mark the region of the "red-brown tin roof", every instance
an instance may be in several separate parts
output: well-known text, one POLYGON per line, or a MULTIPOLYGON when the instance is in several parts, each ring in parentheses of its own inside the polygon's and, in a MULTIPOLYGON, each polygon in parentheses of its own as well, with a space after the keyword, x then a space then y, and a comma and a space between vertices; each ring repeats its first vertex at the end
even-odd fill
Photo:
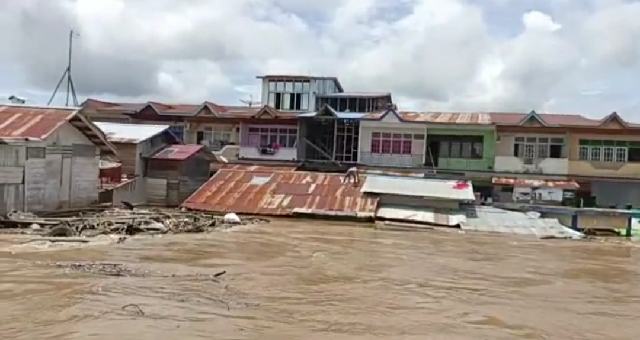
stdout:
POLYGON ((5 139, 20 139, 41 140, 45 138, 76 114, 77 109, 69 108, 58 108, 19 106, 0 106, 0 138, 5 139))
POLYGON ((222 213, 232 212, 246 214, 281 216, 288 216, 300 212, 311 212, 330 215, 373 216, 378 202, 378 198, 361 193, 359 187, 355 187, 351 184, 342 184, 342 175, 332 174, 274 169, 266 167, 236 167, 232 169, 222 169, 183 203, 183 207, 196 210, 201 210, 222 213))

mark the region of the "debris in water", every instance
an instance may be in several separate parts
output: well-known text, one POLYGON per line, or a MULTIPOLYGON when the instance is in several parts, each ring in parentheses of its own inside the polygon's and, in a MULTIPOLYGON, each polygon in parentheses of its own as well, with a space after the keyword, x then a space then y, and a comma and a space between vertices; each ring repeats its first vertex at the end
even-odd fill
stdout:
POLYGON ((144 316, 145 314, 143 310, 139 305, 131 303, 132 304, 128 304, 121 307, 121 309, 127 311, 131 311, 140 316, 144 316))
POLYGON ((255 224, 268 222, 268 220, 256 218, 245 218, 241 220, 236 214, 232 213, 222 216, 207 213, 173 209, 111 209, 100 211, 86 211, 71 212, 55 217, 40 217, 30 213, 10 212, 5 220, 0 217, 0 229, 5 233, 37 234, 52 238, 91 237, 107 234, 125 235, 179 233, 200 233, 212 231, 219 228, 223 229, 237 225, 255 224))

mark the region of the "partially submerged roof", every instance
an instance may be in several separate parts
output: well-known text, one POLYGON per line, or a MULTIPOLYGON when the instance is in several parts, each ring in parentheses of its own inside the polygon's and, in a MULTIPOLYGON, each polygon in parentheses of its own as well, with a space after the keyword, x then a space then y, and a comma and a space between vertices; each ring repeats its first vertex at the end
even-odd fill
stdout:
POLYGON ((190 144, 186 145, 172 145, 165 148, 152 156, 151 159, 166 160, 175 160, 180 161, 185 160, 196 154, 205 147, 203 145, 190 144))
POLYGON ((9 141, 23 140, 30 141, 42 141, 48 137, 65 123, 69 123, 77 129, 99 148, 103 154, 110 154, 114 155, 117 153, 115 149, 107 140, 100 130, 92 123, 79 113, 77 108, 43 107, 38 106, 16 105, 0 105, 0 140, 9 141))
POLYGON ((217 172, 214 176, 183 203, 183 207, 191 209, 223 213, 230 212, 246 214, 275 215, 293 215, 297 213, 312 213, 324 215, 334 215, 360 217, 373 217, 378 199, 361 193, 359 189, 351 184, 342 184, 342 175, 313 172, 294 171, 290 169, 285 169, 262 167, 255 168, 236 165, 232 168, 224 168, 217 172))
POLYGON ((516 178, 502 177, 492 177, 492 183, 496 185, 512 186, 519 187, 542 188, 552 188, 572 190, 576 190, 580 188, 579 184, 575 181, 571 180, 559 180, 537 179, 516 178))
POLYGON ((108 140, 113 143, 129 143, 136 144, 153 137, 169 129, 169 125, 136 124, 115 123, 106 122, 96 122, 95 124, 103 131, 108 140))
POLYGON ((452 200, 463 201, 471 201, 475 200, 472 183, 469 181, 462 181, 435 179, 405 177, 385 176, 368 176, 365 181, 361 190, 363 193, 386 194, 404 196, 422 197, 432 199, 452 200))

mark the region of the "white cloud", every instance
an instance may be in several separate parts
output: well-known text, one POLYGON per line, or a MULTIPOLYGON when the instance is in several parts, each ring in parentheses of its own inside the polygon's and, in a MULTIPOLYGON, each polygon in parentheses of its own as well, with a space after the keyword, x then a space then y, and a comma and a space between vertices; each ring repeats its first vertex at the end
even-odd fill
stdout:
POLYGON ((524 14, 522 20, 524 25, 527 30, 535 30, 548 31, 552 32, 558 30, 563 26, 553 21, 553 18, 547 14, 537 11, 533 10, 528 12, 524 14))
POLYGON ((204 99, 233 104, 252 93, 257 98, 258 82, 254 76, 266 73, 300 73, 338 76, 349 90, 390 90, 401 108, 427 110, 521 110, 542 109, 601 114, 615 110, 622 112, 640 107, 630 74, 640 74, 640 3, 617 0, 561 1, 546 0, 528 1, 528 5, 510 0, 475 1, 467 0, 320 0, 306 1, 280 0, 187 0, 65 0, 59 1, 28 0, 8 2, 0 13, 0 37, 9 48, 0 57, 0 63, 12 66, 12 72, 0 82, 0 91, 14 91, 18 85, 27 93, 47 93, 54 86, 66 63, 66 36, 71 26, 81 33, 74 50, 74 77, 82 96, 97 95, 118 98, 149 98, 174 101, 199 101, 204 99))

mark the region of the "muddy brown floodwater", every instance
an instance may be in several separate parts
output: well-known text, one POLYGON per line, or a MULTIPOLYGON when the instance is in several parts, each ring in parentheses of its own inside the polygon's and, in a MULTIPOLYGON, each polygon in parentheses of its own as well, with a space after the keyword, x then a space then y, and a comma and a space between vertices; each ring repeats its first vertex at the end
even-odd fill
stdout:
MULTIPOLYGON (((288 220, 206 234, 178 235, 130 240, 122 244, 50 251, 0 252, 0 334, 2 339, 423 339, 638 339, 640 335, 640 274, 638 248, 633 243, 621 242, 540 240, 499 235, 461 234, 454 232, 405 232, 383 231, 356 225, 310 221, 288 220), (101 261, 121 263, 143 274, 129 276, 110 276, 87 272, 74 272, 53 262, 101 261), (216 279, 209 276, 222 270, 227 272, 216 279)), ((0 246, 3 250, 16 239, 2 235, 0 246)))

